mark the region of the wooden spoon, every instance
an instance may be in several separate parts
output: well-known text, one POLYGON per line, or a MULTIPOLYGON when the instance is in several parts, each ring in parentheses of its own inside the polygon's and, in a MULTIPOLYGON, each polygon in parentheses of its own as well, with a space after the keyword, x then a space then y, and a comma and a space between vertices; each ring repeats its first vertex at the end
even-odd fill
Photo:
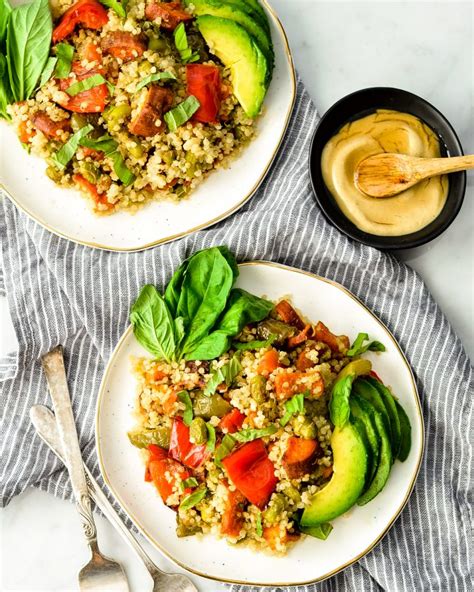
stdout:
POLYGON ((382 153, 364 159, 357 168, 354 175, 355 184, 359 190, 369 196, 378 198, 391 197, 403 191, 425 179, 443 174, 474 168, 474 155, 445 158, 421 158, 395 153, 382 153))

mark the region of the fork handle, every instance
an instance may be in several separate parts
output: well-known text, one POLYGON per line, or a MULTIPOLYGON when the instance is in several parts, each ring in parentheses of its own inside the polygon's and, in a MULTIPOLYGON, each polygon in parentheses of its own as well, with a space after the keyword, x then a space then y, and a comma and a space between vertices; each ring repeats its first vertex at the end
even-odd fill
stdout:
POLYGON ((76 506, 79 513, 84 534, 93 554, 97 551, 97 532, 92 513, 91 502, 85 476, 83 462, 77 434, 66 376, 62 347, 58 346, 42 357, 42 364, 54 406, 59 435, 76 502, 76 506))

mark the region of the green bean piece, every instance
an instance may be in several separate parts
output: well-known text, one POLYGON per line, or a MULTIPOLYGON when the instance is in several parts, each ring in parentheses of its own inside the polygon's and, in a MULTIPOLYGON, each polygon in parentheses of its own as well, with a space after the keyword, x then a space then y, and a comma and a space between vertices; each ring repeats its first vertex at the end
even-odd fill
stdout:
POLYGON ((134 158, 139 159, 144 156, 144 151, 143 147, 139 144, 135 144, 134 146, 130 146, 128 149, 129 152, 134 158))
POLYGON ((303 438, 308 439, 315 439, 317 436, 317 429, 314 423, 304 415, 300 414, 293 418, 291 422, 294 430, 295 434, 303 438))
POLYGON ((126 103, 124 103, 110 108, 103 113, 103 116, 107 124, 107 127, 112 131, 119 129, 121 125, 130 114, 131 112, 131 107, 126 103))
POLYGON ((260 404, 266 401, 266 378, 260 375, 255 375, 257 376, 252 377, 250 381, 250 392, 252 397, 256 402, 260 404))
POLYGON ((45 171, 47 176, 53 181, 58 184, 61 180, 63 173, 55 167, 53 166, 48 166, 45 171))
POLYGON ((79 166, 80 173, 85 179, 91 183, 96 184, 100 176, 100 172, 98 167, 92 163, 88 162, 84 162, 82 161, 79 166))
POLYGON ((145 76, 149 75, 151 73, 152 67, 151 63, 147 61, 141 61, 138 67, 138 71, 140 75, 145 76))
POLYGON ((128 435, 131 444, 139 448, 147 448, 151 443, 167 449, 169 448, 170 440, 170 428, 165 426, 161 426, 154 429, 140 429, 129 432, 128 435))
POLYGON ((215 515, 214 511, 211 505, 206 503, 201 503, 200 506, 200 510, 201 518, 207 523, 212 523, 213 520, 215 515))
POLYGON ((83 127, 88 123, 87 117, 78 113, 73 113, 71 117, 71 126, 73 131, 76 132, 83 127))
POLYGON ((173 151, 172 150, 169 150, 162 152, 161 157, 164 163, 168 165, 171 165, 175 159, 175 156, 173 151))
POLYGON ((293 336, 296 332, 295 328, 283 322, 273 319, 267 319, 257 324, 257 336, 261 339, 266 340, 272 335, 277 336, 272 344, 279 346, 283 345, 288 338, 293 336))
POLYGON ((167 40, 159 36, 154 36, 156 37, 151 37, 148 42, 148 48, 149 50, 158 52, 159 51, 164 51, 168 48, 168 44, 167 40))
POLYGON ((284 494, 278 493, 273 496, 270 504, 268 508, 263 512, 263 516, 265 520, 268 524, 274 524, 280 520, 282 513, 285 509, 286 504, 284 494))
POLYGON ((231 406, 223 397, 216 393, 208 397, 201 392, 195 395, 193 408, 195 417, 201 417, 208 420, 213 416, 222 417, 231 410, 231 406))
POLYGON ((198 444, 204 444, 207 440, 207 432, 206 423, 202 417, 195 417, 191 423, 190 428, 190 438, 193 443, 198 444))
POLYGON ((285 488, 284 492, 286 496, 290 499, 296 504, 298 504, 301 500, 301 496, 299 492, 296 488, 291 485, 289 485, 285 488))

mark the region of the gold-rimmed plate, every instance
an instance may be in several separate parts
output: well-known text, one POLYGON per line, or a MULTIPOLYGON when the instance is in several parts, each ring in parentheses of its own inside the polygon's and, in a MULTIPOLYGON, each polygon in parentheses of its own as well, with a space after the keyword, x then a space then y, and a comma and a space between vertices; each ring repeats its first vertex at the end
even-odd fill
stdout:
POLYGON ((122 210, 110 216, 98 216, 94 214, 86 200, 75 190, 58 187, 45 175, 46 161, 28 154, 22 147, 13 128, 4 121, 0 121, 0 143, 2 147, 0 159, 0 187, 19 208, 49 231, 80 244, 113 251, 138 251, 168 242, 209 226, 224 219, 236 211, 249 200, 265 177, 278 151, 288 125, 296 97, 296 81, 292 57, 284 29, 271 7, 263 0, 270 24, 275 53, 275 68, 273 78, 264 103, 263 112, 257 121, 257 136, 231 162, 229 168, 212 172, 187 199, 177 203, 168 200, 151 202, 134 214, 122 210))
POLYGON ((143 481, 144 467, 139 452, 130 445, 126 434, 134 425, 133 413, 136 385, 131 369, 130 356, 149 356, 137 342, 130 327, 123 335, 108 364, 99 393, 96 420, 96 441, 100 466, 104 480, 126 513, 149 541, 168 558, 189 571, 218 581, 271 586, 299 585, 323 580, 355 562, 372 549, 388 531, 404 507, 414 486, 423 454, 424 432, 420 403, 412 372, 404 355, 391 333, 358 299, 340 285, 320 277, 299 270, 265 262, 241 264, 237 286, 274 300, 290 295, 294 305, 313 321, 323 320, 334 332, 348 334, 352 341, 361 330, 385 344, 387 350, 382 354, 368 353, 374 368, 393 389, 407 413, 412 427, 412 447, 406 462, 395 462, 388 483, 380 494, 366 506, 353 508, 343 516, 333 521, 334 530, 325 542, 307 536, 295 545, 285 557, 277 557, 255 552, 243 546, 232 546, 211 536, 178 538, 175 533, 175 514, 163 505, 153 486, 143 481))

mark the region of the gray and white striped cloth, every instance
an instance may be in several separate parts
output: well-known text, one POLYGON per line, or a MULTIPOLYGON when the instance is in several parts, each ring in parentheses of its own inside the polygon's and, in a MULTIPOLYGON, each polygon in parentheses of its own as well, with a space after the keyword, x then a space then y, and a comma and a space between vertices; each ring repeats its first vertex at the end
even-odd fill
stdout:
MULTIPOLYGON (((103 252, 80 246, 52 235, 15 209, 8 199, 3 199, 0 222, 4 284, 19 345, 19 352, 0 363, 1 381, 1 500, 3 505, 32 484, 62 497, 70 497, 71 493, 65 471, 34 435, 28 419, 28 410, 34 403, 50 404, 38 358, 58 343, 63 343, 68 358, 69 378, 84 460, 100 481, 94 446, 93 423, 96 395, 105 364, 127 324, 130 304, 144 283, 153 283, 162 288, 180 261, 195 250, 209 245, 228 244, 240 260, 266 259, 306 269, 339 282, 352 291, 385 322, 401 344, 414 370, 422 402, 426 431, 426 453, 413 495, 391 531, 370 554, 337 576, 317 585, 297 588, 299 592, 335 590, 442 591, 472 591, 469 568, 470 532, 469 480, 472 456, 469 440, 473 386, 470 362, 459 340, 417 274, 391 256, 352 242, 327 223, 314 201, 309 182, 307 159, 310 138, 319 117, 300 82, 296 106, 283 146, 267 178, 254 197, 228 220, 181 240, 140 253, 129 254, 103 252)), ((251 588, 233 585, 232 592, 249 592, 251 588)))

